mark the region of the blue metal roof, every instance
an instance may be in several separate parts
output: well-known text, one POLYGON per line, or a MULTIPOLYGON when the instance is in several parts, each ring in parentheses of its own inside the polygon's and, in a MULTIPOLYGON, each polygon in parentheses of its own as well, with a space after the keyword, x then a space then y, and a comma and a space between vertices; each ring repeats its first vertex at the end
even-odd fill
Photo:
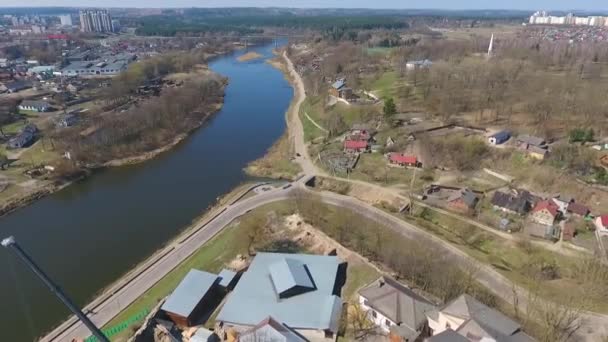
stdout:
POLYGON ((254 326, 269 316, 295 329, 328 329, 336 331, 340 316, 342 300, 333 294, 333 291, 340 261, 336 256, 325 256, 301 254, 258 253, 248 269, 243 275, 216 319, 226 323, 254 326), (280 298, 275 288, 273 276, 279 284, 292 282, 288 277, 293 277, 293 283, 312 284, 314 289, 286 298, 280 298), (304 267, 310 282, 299 278, 304 275, 298 270, 304 267), (272 275, 273 271, 280 273, 272 275))
POLYGON ((202 271, 191 269, 163 305, 161 309, 187 318, 201 300, 214 285, 218 279, 217 275, 202 271))
POLYGON ((340 89, 345 86, 345 80, 341 79, 339 80, 338 80, 334 83, 333 83, 332 87, 339 90, 340 89))
POLYGON ((221 278, 219 284, 220 286, 225 287, 229 286, 232 281, 236 275, 236 272, 226 269, 222 269, 220 273, 218 275, 219 278, 221 278))
POLYGON ((297 286, 304 289, 314 289, 314 285, 312 280, 309 275, 305 265, 301 262, 297 260, 289 258, 284 258, 276 262, 269 266, 270 274, 273 283, 277 293, 281 298, 283 293, 297 286))

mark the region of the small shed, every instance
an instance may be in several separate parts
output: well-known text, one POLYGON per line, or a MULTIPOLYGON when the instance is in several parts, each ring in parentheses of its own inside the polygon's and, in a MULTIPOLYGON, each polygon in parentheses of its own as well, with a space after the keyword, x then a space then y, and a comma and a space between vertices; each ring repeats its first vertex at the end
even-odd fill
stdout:
POLYGON ((493 145, 497 145, 502 144, 507 141, 511 138, 511 133, 508 131, 504 131, 504 130, 496 133, 492 135, 488 138, 489 143, 493 145))
POLYGON ((195 319, 209 309, 207 304, 214 301, 216 289, 220 279, 217 275, 202 271, 192 269, 184 278, 162 306, 161 308, 177 326, 188 327, 193 325, 195 319))

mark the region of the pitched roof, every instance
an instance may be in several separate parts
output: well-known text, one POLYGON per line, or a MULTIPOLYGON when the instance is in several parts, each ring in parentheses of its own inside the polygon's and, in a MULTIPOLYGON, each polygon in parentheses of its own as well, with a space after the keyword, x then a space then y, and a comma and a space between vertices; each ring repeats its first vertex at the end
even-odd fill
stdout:
POLYGON ((608 215, 603 215, 599 216, 601 224, 605 227, 608 227, 608 215))
POLYGON ((252 328, 242 333, 239 337, 239 342, 304 342, 309 341, 288 326, 280 322, 269 316, 252 328))
POLYGON ((467 294, 464 294, 445 306, 440 312, 466 320, 457 330, 462 336, 480 334, 489 336, 504 342, 506 337, 517 334, 521 328, 519 324, 498 311, 487 306, 467 294))
POLYGON ((520 214, 524 214, 527 210, 529 203, 526 196, 514 196, 510 194, 496 191, 493 196, 491 203, 492 205, 510 210, 516 212, 520 214))
POLYGON ((295 329, 313 329, 337 331, 342 304, 341 299, 333 294, 339 267, 341 261, 335 256, 326 256, 302 254, 267 253, 257 253, 248 269, 242 276, 217 317, 217 321, 241 325, 253 326, 269 316, 295 329), (305 265, 316 289, 285 298, 279 298, 271 276, 271 267, 276 263, 286 259, 293 259, 305 265))
POLYGON ((574 202, 568 205, 567 211, 570 212, 577 214, 581 216, 585 216, 590 213, 590 209, 589 208, 581 204, 574 202))
POLYGON ((346 85, 345 80, 341 79, 338 80, 332 84, 332 87, 338 90, 345 86, 346 85))
POLYGON ((400 153, 392 153, 389 155, 389 159, 394 162, 398 163, 411 164, 417 164, 417 156, 398 154, 400 153))
POLYGON ((162 306, 161 309, 187 318, 192 312, 201 300, 214 285, 218 279, 217 275, 202 271, 191 269, 162 306))
POLYGON ((453 330, 449 329, 447 329, 442 332, 427 339, 426 342, 469 342, 469 340, 463 336, 459 334, 453 330))
POLYGON ((516 138, 520 142, 539 147, 545 145, 545 141, 543 138, 527 135, 521 135, 516 138))
POLYGON ((508 131, 500 131, 490 136, 498 140, 508 139, 511 135, 512 134, 508 131))
POLYGON ((541 211, 545 209, 554 217, 557 216, 559 207, 552 201, 550 200, 545 200, 540 202, 534 207, 533 212, 535 213, 541 211))
POLYGON ((448 197, 448 202, 452 202, 458 200, 458 199, 462 199, 465 204, 469 207, 471 208, 475 206, 479 200, 477 196, 474 192, 469 189, 465 188, 460 191, 457 192, 448 197))
POLYGON ((416 331, 426 320, 426 313, 435 309, 434 305, 405 286, 390 278, 386 277, 382 277, 359 291, 359 294, 367 300, 367 305, 378 311, 395 323, 408 326, 411 330, 416 331))
POLYGON ((347 149, 358 149, 367 148, 368 144, 368 142, 363 140, 345 140, 344 143, 344 147, 347 149))
POLYGON ((20 106, 29 107, 49 107, 50 105, 49 103, 45 101, 29 100, 23 100, 20 105, 20 106))
POLYGON ((269 266, 270 276, 273 284, 278 296, 281 298, 287 297, 290 290, 296 290, 300 293, 306 291, 310 291, 315 289, 314 283, 305 265, 301 261, 289 258, 284 258, 275 262, 269 266))

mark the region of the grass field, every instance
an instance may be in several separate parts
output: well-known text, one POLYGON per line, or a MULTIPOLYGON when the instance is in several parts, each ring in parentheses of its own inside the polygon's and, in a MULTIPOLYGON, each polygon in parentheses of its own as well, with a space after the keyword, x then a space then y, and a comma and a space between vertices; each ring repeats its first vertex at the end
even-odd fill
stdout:
MULTIPOLYGON (((172 292, 190 269, 197 269, 215 273, 219 272, 225 265, 239 254, 248 255, 248 234, 243 233, 248 229, 248 225, 254 223, 246 218, 251 215, 267 215, 272 211, 279 217, 290 214, 293 209, 293 203, 286 201, 266 205, 260 207, 245 215, 239 220, 240 224, 232 224, 206 244, 173 270, 104 327, 108 328, 118 324, 147 308, 152 309, 161 300, 172 292)), ((378 274, 374 268, 361 262, 347 268, 347 280, 343 292, 343 298, 351 298, 357 289, 377 278, 378 274)), ((135 330, 127 329, 120 334, 113 336, 112 341, 125 341, 135 330)), ((213 322, 208 322, 208 327, 213 322)))

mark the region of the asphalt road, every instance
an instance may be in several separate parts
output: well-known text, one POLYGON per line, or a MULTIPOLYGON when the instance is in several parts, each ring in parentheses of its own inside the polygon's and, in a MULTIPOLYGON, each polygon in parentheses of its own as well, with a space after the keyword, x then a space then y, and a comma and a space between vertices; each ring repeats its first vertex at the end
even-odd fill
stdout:
MULTIPOLYGON (((103 326, 144 293, 189 256, 227 226, 233 220, 249 211, 265 204, 282 200, 289 198, 289 194, 293 187, 285 189, 281 188, 262 193, 227 206, 223 212, 205 225, 201 227, 197 227, 197 231, 184 240, 180 240, 168 246, 160 253, 161 257, 151 262, 144 271, 105 300, 93 306, 88 305, 83 312, 88 312, 89 318, 98 326, 103 326)), ((48 335, 40 340, 44 342, 70 342, 74 338, 85 338, 91 335, 87 328, 73 317, 65 322, 48 335)))
MULTIPOLYGON (((194 252, 227 226, 230 222, 249 211, 266 204, 287 199, 295 188, 304 188, 303 184, 317 171, 309 156, 304 142, 301 123, 297 115, 291 115, 289 122, 290 133, 295 142, 295 150, 302 155, 295 160, 302 165, 305 175, 289 186, 262 193, 229 205, 217 216, 189 236, 170 245, 150 260, 143 264, 144 270, 133 279, 102 300, 96 300, 84 310, 96 325, 103 326, 139 297, 194 252)), ((357 199, 328 192, 321 192, 321 199, 326 203, 353 211, 368 218, 384 225, 410 239, 416 240, 439 253, 444 253, 453 260, 459 261, 463 267, 470 267, 476 271, 475 276, 478 281, 499 297, 512 304, 516 293, 519 306, 524 310, 528 302, 528 294, 526 290, 515 285, 491 267, 476 260, 449 243, 417 227, 357 199)), ((580 315, 583 325, 579 332, 580 341, 601 341, 603 336, 608 336, 608 316, 599 314, 585 312, 580 315)), ((70 342, 74 338, 85 338, 91 334, 82 323, 72 317, 48 335, 40 340, 44 342, 70 342)), ((305 97, 301 80, 296 73, 295 78, 298 93, 294 109, 296 114, 305 97)), ((290 60, 286 59, 291 72, 295 72, 290 60)), ((535 302, 535 306, 547 303, 535 302)))

